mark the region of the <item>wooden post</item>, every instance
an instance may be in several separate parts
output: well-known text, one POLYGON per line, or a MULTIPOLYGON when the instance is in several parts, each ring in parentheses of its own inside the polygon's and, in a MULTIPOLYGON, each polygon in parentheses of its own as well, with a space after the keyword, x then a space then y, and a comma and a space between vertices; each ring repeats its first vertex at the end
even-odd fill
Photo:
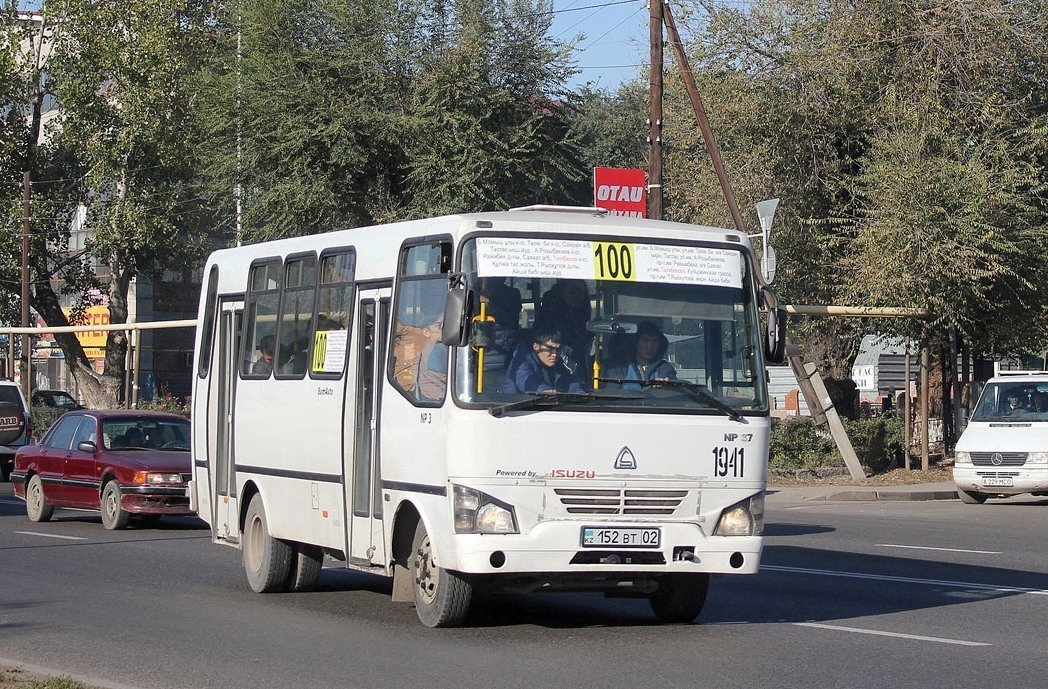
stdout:
POLYGON ((926 335, 921 341, 920 367, 921 387, 920 393, 921 433, 921 466, 923 471, 929 471, 929 426, 930 404, 929 378, 930 358, 930 346, 926 335))
POLYGON ((911 456, 912 434, 911 435, 912 423, 910 386, 911 382, 910 351, 911 342, 909 338, 906 338, 905 351, 905 370, 904 407, 903 411, 904 423, 905 468, 912 471, 911 456))

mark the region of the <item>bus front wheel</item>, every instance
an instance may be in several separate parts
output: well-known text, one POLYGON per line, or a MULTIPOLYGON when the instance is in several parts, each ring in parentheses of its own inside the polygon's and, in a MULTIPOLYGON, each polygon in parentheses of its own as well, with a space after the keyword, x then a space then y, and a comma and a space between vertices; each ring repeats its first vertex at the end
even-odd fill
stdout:
POLYGON ((702 611, 707 596, 710 578, 709 574, 676 573, 660 576, 658 590, 650 595, 649 600, 652 609, 659 621, 667 623, 685 623, 693 621, 702 611))
POLYGON ((468 612, 472 596, 472 586, 460 577, 436 564, 430 539, 421 520, 416 528, 409 567, 413 585, 413 597, 419 619, 426 627, 452 627, 460 625, 468 612))
POLYGON ((286 543, 270 535, 261 495, 257 493, 250 500, 245 519, 244 533, 242 537, 243 559, 246 574, 250 586, 255 592, 264 593, 283 591, 287 589, 291 568, 292 548, 286 543))

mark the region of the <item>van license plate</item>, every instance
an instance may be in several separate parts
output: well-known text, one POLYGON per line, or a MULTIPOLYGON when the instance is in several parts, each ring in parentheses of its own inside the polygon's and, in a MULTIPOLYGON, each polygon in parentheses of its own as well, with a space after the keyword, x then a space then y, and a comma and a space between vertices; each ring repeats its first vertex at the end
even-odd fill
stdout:
POLYGON ((657 528, 619 528, 583 527, 581 534, 582 547, 605 548, 643 548, 658 549, 661 544, 661 530, 657 528))
POLYGON ((982 486, 989 487, 995 486, 1000 487, 1009 487, 1013 486, 1013 477, 988 477, 983 479, 982 486))

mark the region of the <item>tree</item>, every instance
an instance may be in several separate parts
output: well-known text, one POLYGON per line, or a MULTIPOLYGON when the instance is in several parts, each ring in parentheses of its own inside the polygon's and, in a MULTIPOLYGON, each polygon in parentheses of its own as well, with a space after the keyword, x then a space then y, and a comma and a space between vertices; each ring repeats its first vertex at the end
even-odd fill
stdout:
POLYGON ((232 200, 240 188, 242 239, 252 241, 325 231, 340 227, 543 201, 564 201, 564 179, 579 172, 567 131, 565 110, 555 97, 568 73, 564 48, 544 36, 549 23, 548 3, 540 0, 461 2, 430 0, 362 3, 346 0, 323 3, 258 1, 226 4, 222 18, 226 34, 212 63, 201 96, 206 99, 212 150, 206 169, 213 198, 232 200))
MULTIPOLYGON (((1043 347, 1046 340, 1045 286, 1031 261, 1044 253, 1044 82, 1047 77, 1045 39, 1048 20, 1039 3, 1012 3, 1005 0, 924 3, 919 6, 897 1, 784 0, 751 4, 695 2, 683 16, 692 28, 688 51, 742 208, 773 195, 782 199, 776 227, 780 290, 788 301, 927 308, 933 320, 878 322, 878 330, 920 337, 927 328, 955 324, 979 351, 1002 353, 1022 347, 1043 347)), ((670 78, 667 141, 668 210, 673 217, 725 224, 726 212, 677 81, 670 78)), ((808 350, 830 353, 837 344, 845 344, 825 367, 846 376, 866 325, 851 322, 843 327, 827 322, 806 328, 808 350)))
MULTIPOLYGON (((206 1, 182 0, 83 3, 74 0, 49 0, 44 8, 53 53, 47 63, 46 94, 57 101, 60 115, 44 127, 34 166, 34 228, 31 267, 33 284, 32 305, 48 325, 59 326, 69 323, 60 305, 60 291, 79 297, 81 307, 88 301, 84 291, 95 283, 95 264, 104 265, 111 323, 126 323, 128 290, 133 278, 193 264, 199 259, 207 227, 207 208, 194 184, 194 160, 201 141, 188 86, 210 44, 210 9, 206 1), (75 217, 93 231, 84 247, 70 247, 71 228, 75 217)), ((121 331, 110 332, 102 374, 93 372, 77 339, 70 335, 56 335, 79 387, 90 406, 113 406, 120 390, 128 339, 121 331)))

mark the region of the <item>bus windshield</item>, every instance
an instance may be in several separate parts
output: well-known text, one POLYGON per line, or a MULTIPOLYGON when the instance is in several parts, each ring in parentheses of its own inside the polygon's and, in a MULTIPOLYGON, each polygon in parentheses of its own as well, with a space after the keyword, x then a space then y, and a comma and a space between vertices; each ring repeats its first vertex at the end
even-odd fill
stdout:
POLYGON ((475 300, 469 346, 458 349, 454 372, 454 393, 461 404, 502 408, 647 410, 723 414, 736 418, 740 412, 768 409, 757 312, 746 255, 740 249, 674 244, 615 242, 501 236, 472 238, 462 245, 461 265, 475 300), (551 395, 550 404, 517 404, 537 395, 551 395))

